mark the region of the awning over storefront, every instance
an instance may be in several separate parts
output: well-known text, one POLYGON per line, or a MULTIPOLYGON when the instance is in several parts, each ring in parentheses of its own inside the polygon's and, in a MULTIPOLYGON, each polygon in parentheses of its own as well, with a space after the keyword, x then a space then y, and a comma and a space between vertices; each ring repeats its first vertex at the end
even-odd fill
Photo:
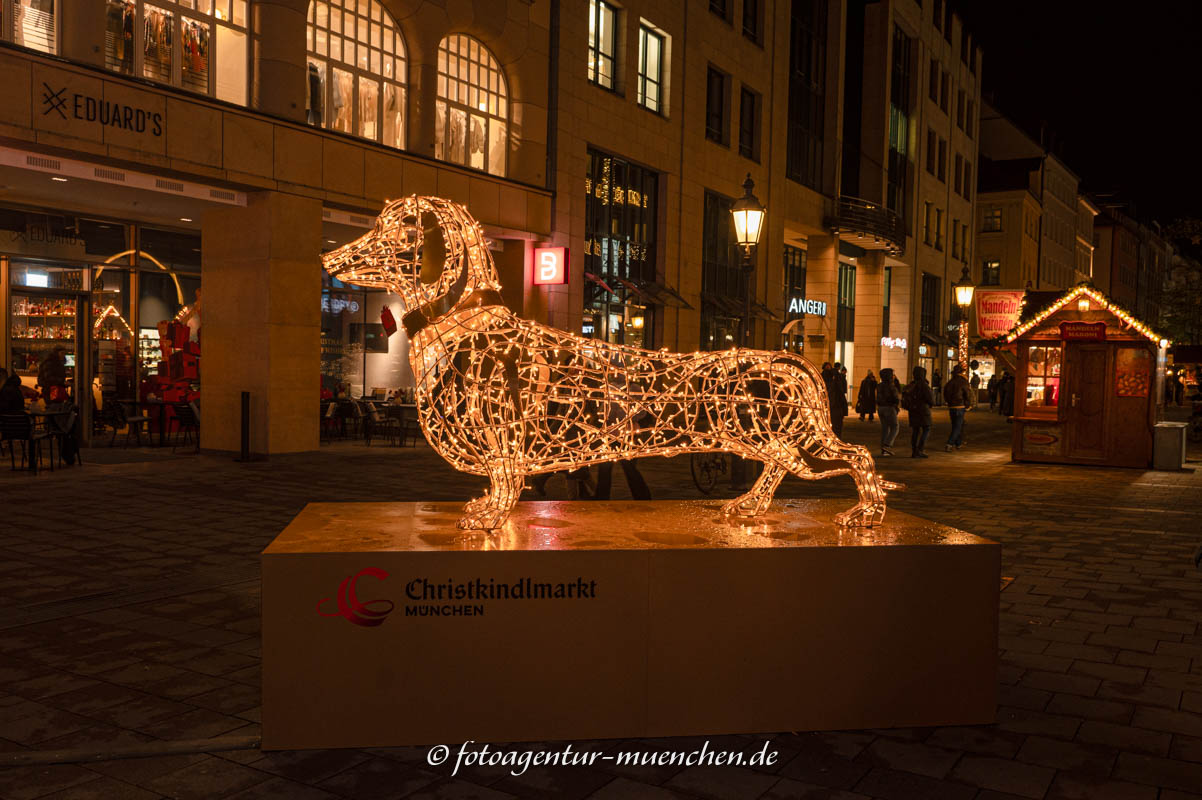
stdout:
POLYGON ((757 300, 753 300, 753 315, 757 318, 779 322, 783 319, 770 308, 757 300))
POLYGON ((616 297, 620 295, 612 288, 603 280, 599 277, 589 272, 583 272, 585 279, 592 282, 616 297))
POLYGON ((712 309, 722 316, 743 318, 745 311, 744 305, 741 301, 719 294, 708 292, 702 292, 701 299, 703 305, 712 309))
POLYGON ((648 304, 679 308, 693 309, 674 289, 655 281, 635 281, 620 277, 616 277, 617 281, 626 288, 636 297, 648 304))

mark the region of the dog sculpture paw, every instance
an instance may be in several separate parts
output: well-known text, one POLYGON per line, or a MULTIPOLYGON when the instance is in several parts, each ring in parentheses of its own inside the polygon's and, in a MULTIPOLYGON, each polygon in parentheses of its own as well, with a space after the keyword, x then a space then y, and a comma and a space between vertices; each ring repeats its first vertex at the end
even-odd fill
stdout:
POLYGON ((743 495, 724 504, 721 510, 724 515, 731 517, 749 518, 759 516, 765 512, 771 501, 770 495, 766 500, 748 495, 743 495))
POLYGON ((838 513, 834 517, 834 522, 841 527, 870 527, 882 523, 885 515, 885 503, 860 503, 847 511, 838 513))
POLYGON ((508 514, 508 509, 489 508, 466 514, 457 521, 457 528, 462 530, 477 531, 492 531, 502 527, 508 514))

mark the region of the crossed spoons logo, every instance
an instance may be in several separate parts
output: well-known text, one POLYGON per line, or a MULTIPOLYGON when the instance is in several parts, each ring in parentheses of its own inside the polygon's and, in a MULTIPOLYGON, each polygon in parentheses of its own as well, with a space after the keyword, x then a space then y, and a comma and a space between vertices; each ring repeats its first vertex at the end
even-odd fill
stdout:
POLYGON ((356 586, 358 579, 365 575, 381 580, 387 578, 389 573, 377 568, 367 567, 355 574, 344 578, 339 587, 337 595, 337 610, 323 611, 323 606, 331 602, 331 597, 323 598, 317 605, 317 613, 324 617, 343 617, 353 624, 366 627, 380 626, 395 607, 393 601, 382 599, 361 602, 356 595, 356 586))

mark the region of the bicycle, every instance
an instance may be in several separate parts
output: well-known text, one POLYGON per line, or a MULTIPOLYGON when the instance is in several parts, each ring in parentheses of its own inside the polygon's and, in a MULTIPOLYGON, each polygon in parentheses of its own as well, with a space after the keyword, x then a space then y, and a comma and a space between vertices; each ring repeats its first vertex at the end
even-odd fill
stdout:
POLYGON ((690 456, 690 468, 693 480, 699 491, 707 495, 712 493, 719 479, 728 473, 727 460, 726 454, 721 452, 707 452, 705 453, 695 453, 690 456))

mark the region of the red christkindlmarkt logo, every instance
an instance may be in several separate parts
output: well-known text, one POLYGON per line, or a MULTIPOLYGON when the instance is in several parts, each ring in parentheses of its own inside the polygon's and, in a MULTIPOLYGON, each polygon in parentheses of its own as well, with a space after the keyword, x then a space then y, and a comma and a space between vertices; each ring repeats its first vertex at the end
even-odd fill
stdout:
POLYGON ((366 575, 382 580, 388 577, 388 572, 377 568, 368 567, 351 576, 347 576, 340 584, 337 596, 337 610, 323 611, 322 606, 331 601, 328 597, 319 601, 316 611, 323 617, 343 617, 355 625, 373 627, 381 625, 395 607, 393 601, 381 599, 360 602, 356 593, 356 583, 362 576, 366 575))

